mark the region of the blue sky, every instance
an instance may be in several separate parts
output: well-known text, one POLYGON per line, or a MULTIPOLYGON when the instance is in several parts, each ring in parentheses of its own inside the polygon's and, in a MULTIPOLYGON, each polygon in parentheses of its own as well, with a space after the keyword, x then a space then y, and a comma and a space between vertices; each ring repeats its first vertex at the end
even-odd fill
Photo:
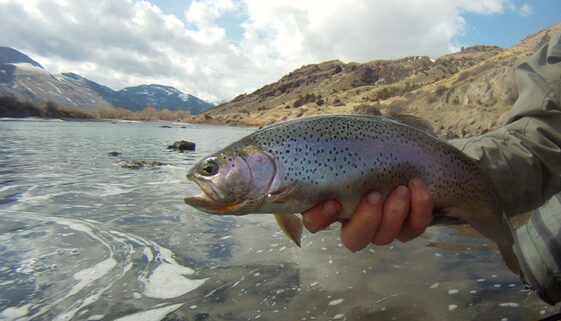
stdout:
POLYGON ((345 62, 363 62, 417 55, 424 55, 434 58, 474 45, 497 45, 505 49, 515 45, 527 36, 561 22, 561 0, 354 0, 336 1, 314 0, 81 0, 0 0, 0 44, 26 53, 53 73, 72 71, 116 90, 129 86, 157 83, 171 86, 211 102, 228 100, 242 93, 248 93, 276 80, 300 66, 335 59, 345 62))
POLYGON ((483 15, 471 13, 464 13, 463 16, 466 21, 466 28, 465 35, 456 37, 456 40, 463 46, 471 46, 480 44, 487 45, 496 45, 506 49, 511 47, 517 44, 527 36, 533 34, 557 23, 561 22, 561 1, 549 0, 537 0, 533 1, 512 1, 516 9, 526 5, 530 8, 527 15, 518 10, 508 9, 502 14, 497 14, 483 15))

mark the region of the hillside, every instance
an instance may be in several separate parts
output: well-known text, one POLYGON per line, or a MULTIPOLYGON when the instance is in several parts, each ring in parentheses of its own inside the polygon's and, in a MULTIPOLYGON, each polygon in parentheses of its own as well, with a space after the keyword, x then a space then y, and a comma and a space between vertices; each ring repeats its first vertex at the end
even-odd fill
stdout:
POLYGON ((392 60, 377 60, 364 63, 346 63, 336 60, 304 66, 282 77, 279 81, 265 86, 252 93, 240 95, 231 101, 217 106, 193 120, 235 125, 261 126, 284 120, 316 114, 337 113, 355 113, 410 114, 422 117, 431 122, 440 136, 448 138, 477 135, 496 128, 503 124, 517 95, 514 73, 515 67, 548 41, 561 24, 558 24, 526 38, 519 44, 506 50, 493 46, 478 46, 467 48, 460 52, 447 55, 433 61, 429 57, 415 56, 392 60))

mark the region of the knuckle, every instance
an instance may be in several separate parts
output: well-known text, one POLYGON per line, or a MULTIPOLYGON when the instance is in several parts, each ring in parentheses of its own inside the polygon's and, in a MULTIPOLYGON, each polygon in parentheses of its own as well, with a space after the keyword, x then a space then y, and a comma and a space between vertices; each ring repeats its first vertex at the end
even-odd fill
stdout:
POLYGON ((408 209, 407 202, 406 202, 402 200, 396 200, 388 204, 387 212, 388 216, 390 219, 403 216, 405 214, 407 214, 408 209))

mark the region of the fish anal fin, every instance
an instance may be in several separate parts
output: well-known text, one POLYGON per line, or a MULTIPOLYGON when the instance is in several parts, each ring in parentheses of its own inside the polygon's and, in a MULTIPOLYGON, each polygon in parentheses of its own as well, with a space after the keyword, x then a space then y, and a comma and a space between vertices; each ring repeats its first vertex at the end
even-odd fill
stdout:
POLYGON ((277 203, 281 203, 285 201, 291 196, 293 195, 296 190, 296 188, 298 181, 295 181, 289 185, 276 191, 271 192, 267 194, 267 200, 268 202, 277 203))
POLYGON ((294 214, 273 214, 278 224, 281 229, 288 237, 290 239, 299 247, 301 247, 301 239, 303 228, 303 224, 300 218, 299 218, 294 214))

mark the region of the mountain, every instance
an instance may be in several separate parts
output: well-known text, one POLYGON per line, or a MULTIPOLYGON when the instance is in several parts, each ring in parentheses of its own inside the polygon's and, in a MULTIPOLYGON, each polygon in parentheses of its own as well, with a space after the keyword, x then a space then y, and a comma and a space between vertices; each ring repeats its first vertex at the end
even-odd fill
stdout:
POLYGON ((49 101, 58 106, 81 110, 94 110, 98 108, 110 109, 114 108, 111 104, 98 94, 92 87, 76 81, 71 77, 67 77, 63 75, 53 75, 41 67, 27 62, 9 63, 0 64, 0 96, 12 97, 24 102, 28 102, 36 104, 44 104, 49 101))
POLYGON ((188 110, 194 115, 205 111, 213 105, 191 95, 183 93, 176 88, 159 85, 146 85, 135 87, 131 87, 116 91, 72 72, 57 74, 51 74, 38 63, 23 53, 8 47, 0 47, 0 96, 12 97, 24 102, 28 102, 36 104, 44 104, 49 101, 58 106, 80 110, 86 110, 124 108, 134 111, 138 111, 148 107, 153 107, 159 111, 163 109, 176 110, 188 110))
POLYGON ((263 126, 280 121, 314 114, 347 113, 411 114, 426 119, 434 125, 436 133, 442 137, 449 138, 478 135, 501 126, 506 119, 513 103, 518 96, 513 69, 549 40, 555 31, 561 28, 561 23, 523 39, 517 46, 504 50, 495 46, 476 46, 432 60, 428 57, 414 56, 391 60, 376 60, 364 63, 346 63, 336 60, 303 66, 284 76, 276 82, 265 86, 249 94, 243 94, 226 103, 216 106, 192 121, 236 125, 263 126))
POLYGON ((118 92, 108 87, 99 84, 84 77, 74 73, 62 73, 62 76, 66 79, 84 88, 89 88, 114 107, 120 107, 135 111, 144 109, 133 101, 121 96, 118 92))
POLYGON ((0 46, 0 64, 23 63, 27 63, 33 66, 40 67, 38 68, 44 69, 40 64, 32 59, 26 55, 18 51, 8 47, 4 47, 0 46))
POLYGON ((199 114, 214 106, 213 105, 189 94, 185 94, 174 87, 153 84, 151 85, 144 85, 133 87, 128 87, 121 90, 118 93, 120 98, 129 100, 138 106, 139 106, 137 110, 141 110, 147 107, 153 107, 158 110, 167 109, 171 111, 182 110, 190 110, 192 114, 199 114))

